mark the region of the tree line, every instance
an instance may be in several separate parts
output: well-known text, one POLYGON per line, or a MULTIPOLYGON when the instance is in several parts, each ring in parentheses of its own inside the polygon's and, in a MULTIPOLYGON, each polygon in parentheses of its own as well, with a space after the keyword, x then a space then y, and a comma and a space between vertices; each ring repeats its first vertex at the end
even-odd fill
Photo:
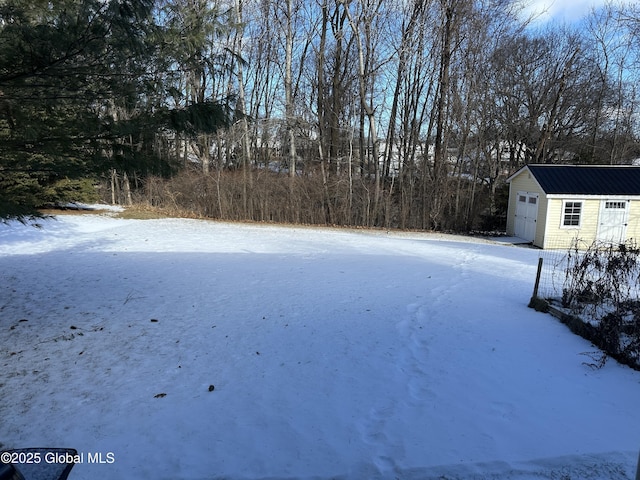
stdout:
POLYGON ((212 218, 467 231, 500 228, 505 208, 505 178, 526 163, 624 164, 640 157, 637 86, 640 63, 640 9, 635 3, 611 2, 574 24, 542 23, 528 17, 517 0, 145 0, 5 0, 0 3, 0 218, 28 215, 38 206, 62 201, 89 199, 98 194, 110 202, 138 202, 212 218))

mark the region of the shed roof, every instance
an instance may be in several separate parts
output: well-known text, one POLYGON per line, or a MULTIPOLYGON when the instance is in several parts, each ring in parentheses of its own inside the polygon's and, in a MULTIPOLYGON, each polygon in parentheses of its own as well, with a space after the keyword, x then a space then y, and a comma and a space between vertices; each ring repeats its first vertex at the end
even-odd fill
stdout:
MULTIPOLYGON (((587 166, 565 165, 531 164, 523 168, 529 170, 546 194, 587 195, 621 195, 640 196, 640 166, 603 165, 587 166)), ((519 172, 510 178, 510 180, 516 176, 519 172)))

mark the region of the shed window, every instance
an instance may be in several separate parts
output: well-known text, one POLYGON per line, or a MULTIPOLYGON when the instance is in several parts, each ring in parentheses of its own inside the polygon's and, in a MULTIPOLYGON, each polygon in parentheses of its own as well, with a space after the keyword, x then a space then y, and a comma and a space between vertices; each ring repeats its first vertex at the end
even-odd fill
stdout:
POLYGON ((607 201, 605 204, 605 208, 608 209, 625 209, 626 207, 626 202, 622 201, 607 201))
POLYGON ((568 227, 576 226, 580 226, 580 220, 582 208, 582 201, 567 201, 564 203, 563 214, 563 226, 568 227))

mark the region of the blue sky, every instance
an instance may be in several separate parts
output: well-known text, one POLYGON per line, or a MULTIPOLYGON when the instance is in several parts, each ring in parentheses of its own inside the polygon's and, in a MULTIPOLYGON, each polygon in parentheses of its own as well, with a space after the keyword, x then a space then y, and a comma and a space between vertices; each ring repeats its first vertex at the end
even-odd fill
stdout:
POLYGON ((579 20, 590 13, 592 8, 601 6, 605 4, 607 0, 532 0, 531 5, 526 12, 531 12, 542 13, 538 21, 554 20, 570 22, 579 20))

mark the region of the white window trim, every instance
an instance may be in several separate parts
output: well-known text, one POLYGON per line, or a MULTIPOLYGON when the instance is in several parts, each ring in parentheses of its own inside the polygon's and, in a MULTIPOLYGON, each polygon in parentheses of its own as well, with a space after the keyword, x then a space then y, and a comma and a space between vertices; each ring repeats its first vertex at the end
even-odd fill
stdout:
POLYGON ((582 221, 584 214, 585 199, 563 199, 562 204, 560 220, 560 229, 569 230, 573 230, 582 228, 582 221), (578 221, 578 225, 564 225, 565 218, 566 212, 565 214, 566 204, 570 202, 573 203, 579 203, 581 204, 579 217, 578 221))

